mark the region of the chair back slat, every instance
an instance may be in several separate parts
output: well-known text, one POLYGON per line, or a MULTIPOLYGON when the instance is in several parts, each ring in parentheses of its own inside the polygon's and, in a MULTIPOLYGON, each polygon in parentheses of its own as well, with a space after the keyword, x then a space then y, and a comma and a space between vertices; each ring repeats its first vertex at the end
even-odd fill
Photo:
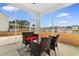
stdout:
POLYGON ((32 40, 30 45, 31 49, 31 55, 38 56, 40 55, 40 45, 36 43, 35 44, 32 40))
POLYGON ((28 36, 31 36, 35 33, 33 32, 22 32, 23 39, 24 38, 28 36))
POLYGON ((35 33, 33 32, 22 32, 22 35, 23 39, 22 43, 26 45, 30 43, 29 41, 25 40, 26 37, 31 36, 35 33))
POLYGON ((56 55, 57 55, 56 52, 55 47, 59 48, 58 47, 57 42, 59 35, 55 35, 57 36, 52 36, 52 40, 50 45, 50 49, 54 50, 55 54, 56 55))
POLYGON ((40 44, 36 43, 32 41, 31 42, 31 55, 38 56, 43 52, 45 52, 49 55, 51 55, 49 53, 51 52, 46 52, 49 48, 50 51, 50 44, 51 40, 52 39, 43 37, 42 39, 41 37, 41 41, 40 44))
POLYGON ((48 38, 42 38, 41 43, 42 43, 41 46, 41 51, 42 53, 45 49, 49 49, 50 48, 50 44, 52 39, 48 38))

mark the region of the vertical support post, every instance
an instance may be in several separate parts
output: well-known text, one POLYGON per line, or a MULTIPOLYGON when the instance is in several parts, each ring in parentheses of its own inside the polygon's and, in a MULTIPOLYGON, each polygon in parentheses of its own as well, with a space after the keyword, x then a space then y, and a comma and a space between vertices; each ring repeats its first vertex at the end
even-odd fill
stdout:
POLYGON ((16 38, 16 28, 17 30, 16 25, 16 15, 17 17, 16 12, 20 9, 16 8, 18 9, 14 10, 14 14, 15 24, 15 40, 16 38))
POLYGON ((53 15, 52 18, 52 34, 54 32, 53 25, 53 15))
POLYGON ((16 11, 14 11, 14 15, 15 25, 15 42, 17 38, 16 35, 16 11))
POLYGON ((29 21, 30 23, 29 28, 30 33, 31 31, 31 19, 29 21))
POLYGON ((39 33, 40 31, 40 14, 36 14, 36 22, 37 28, 36 29, 36 33, 39 34, 39 40, 38 41, 38 42, 41 41, 40 37, 40 33, 39 33))
POLYGON ((15 23, 15 38, 16 36, 16 11, 14 11, 14 15, 15 23))
POLYGON ((19 29, 19 23, 18 25, 18 31, 19 29))
POLYGON ((15 36, 16 34, 16 19, 15 21, 15 36))

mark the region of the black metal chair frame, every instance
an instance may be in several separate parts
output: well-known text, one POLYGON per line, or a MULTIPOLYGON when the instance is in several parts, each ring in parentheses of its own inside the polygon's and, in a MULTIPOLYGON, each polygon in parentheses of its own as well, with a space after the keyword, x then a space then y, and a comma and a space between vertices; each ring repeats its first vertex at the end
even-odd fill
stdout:
POLYGON ((54 50, 55 54, 55 56, 56 54, 57 56, 56 51, 55 47, 57 47, 58 50, 58 46, 57 42, 59 35, 55 36, 57 37, 53 36, 52 37, 52 41, 51 42, 50 49, 54 50))
MULTIPOLYGON (((31 36, 35 33, 33 32, 22 32, 23 39, 22 44, 25 44, 25 49, 27 45, 31 43, 29 42, 31 41, 25 40, 26 37, 31 36)), ((26 53, 25 54, 27 53, 25 52, 29 52, 29 50, 24 52, 26 53)), ((29 48, 30 50, 30 45, 29 48)))
POLYGON ((31 36, 35 33, 31 32, 22 32, 23 40, 22 43, 25 44, 25 49, 26 47, 26 45, 30 44, 30 41, 26 40, 24 40, 25 37, 31 36))
POLYGON ((40 56, 42 52, 46 52, 50 57, 50 45, 51 39, 47 38, 43 40, 42 39, 40 44, 32 42, 31 43, 31 54, 29 55, 40 56))

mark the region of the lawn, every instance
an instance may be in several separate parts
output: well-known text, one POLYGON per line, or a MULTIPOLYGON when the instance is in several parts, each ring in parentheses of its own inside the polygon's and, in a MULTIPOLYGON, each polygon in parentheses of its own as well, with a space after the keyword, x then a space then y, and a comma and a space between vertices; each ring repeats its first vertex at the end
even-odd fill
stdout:
MULTIPOLYGON (((58 41, 69 44, 79 46, 79 34, 74 34, 64 33, 60 32, 62 33, 58 33, 46 32, 41 32, 39 33, 41 37, 48 37, 49 35, 53 35, 51 36, 58 34, 60 35, 58 39, 58 41)), ((15 35, 15 32, 0 32, 0 36, 11 36, 15 35)), ((20 31, 21 32, 16 32, 17 35, 21 35, 23 31, 22 32, 20 31)))

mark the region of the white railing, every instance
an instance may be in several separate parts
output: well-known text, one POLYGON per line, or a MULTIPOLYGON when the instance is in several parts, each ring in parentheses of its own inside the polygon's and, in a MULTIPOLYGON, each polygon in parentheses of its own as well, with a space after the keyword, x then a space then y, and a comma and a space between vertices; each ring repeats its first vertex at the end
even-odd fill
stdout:
POLYGON ((0 37, 0 46, 9 44, 22 41, 22 35, 18 35, 16 36, 8 36, 0 37))

